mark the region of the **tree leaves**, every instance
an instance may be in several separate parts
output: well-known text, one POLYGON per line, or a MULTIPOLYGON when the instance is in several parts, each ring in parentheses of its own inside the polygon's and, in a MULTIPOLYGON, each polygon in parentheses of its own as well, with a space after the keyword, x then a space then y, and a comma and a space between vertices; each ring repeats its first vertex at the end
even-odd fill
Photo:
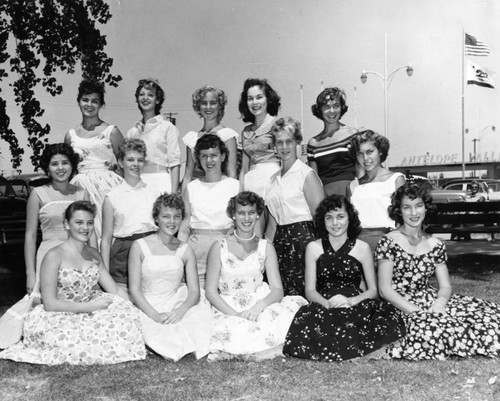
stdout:
MULTIPOLYGON (((28 131, 28 144, 33 149, 32 163, 36 170, 39 166, 40 155, 47 141, 50 128, 49 124, 41 125, 37 120, 44 115, 44 110, 35 96, 35 89, 40 83, 52 97, 61 94, 63 89, 53 74, 59 71, 74 74, 78 62, 80 64, 83 78, 99 80, 116 87, 122 76, 110 74, 113 60, 105 54, 106 37, 101 34, 96 24, 106 24, 112 17, 108 5, 102 0, 11 0, 7 2, 0 2, 0 82, 9 76, 7 69, 1 68, 9 61, 10 72, 15 74, 15 79, 12 85, 16 103, 19 108, 23 127, 28 131), (8 54, 7 43, 12 38, 15 43, 15 54, 8 54)), ((5 100, 0 97, 0 138, 7 142, 11 151, 13 168, 19 168, 24 152, 11 128, 5 100)))

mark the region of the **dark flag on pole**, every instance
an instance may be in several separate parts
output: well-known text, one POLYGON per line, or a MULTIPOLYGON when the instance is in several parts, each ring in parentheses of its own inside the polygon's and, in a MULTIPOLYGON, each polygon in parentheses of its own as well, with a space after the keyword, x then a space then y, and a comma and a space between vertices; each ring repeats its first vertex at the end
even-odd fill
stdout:
POLYGON ((491 48, 484 43, 478 40, 473 36, 469 34, 465 33, 465 54, 473 56, 487 56, 490 54, 491 48))

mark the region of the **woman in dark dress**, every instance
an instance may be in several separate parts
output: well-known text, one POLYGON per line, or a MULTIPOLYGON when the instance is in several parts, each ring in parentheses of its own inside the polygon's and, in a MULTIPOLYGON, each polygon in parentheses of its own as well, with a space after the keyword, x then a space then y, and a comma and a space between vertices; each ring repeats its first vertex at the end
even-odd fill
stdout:
POLYGON ((322 201, 315 212, 315 223, 321 238, 308 244, 306 251, 305 293, 310 304, 302 307, 297 313, 287 335, 284 350, 285 355, 308 359, 326 361, 341 361, 363 356, 376 350, 402 337, 405 333, 402 315, 389 303, 377 299, 377 288, 372 253, 368 244, 356 238, 360 231, 360 224, 357 213, 350 202, 343 195, 331 195, 322 201), (366 289, 359 288, 363 277, 366 284, 366 289))

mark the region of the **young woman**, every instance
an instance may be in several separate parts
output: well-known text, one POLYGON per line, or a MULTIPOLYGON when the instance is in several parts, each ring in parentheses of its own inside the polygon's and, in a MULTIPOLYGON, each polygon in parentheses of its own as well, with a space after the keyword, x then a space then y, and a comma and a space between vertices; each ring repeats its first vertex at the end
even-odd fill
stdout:
POLYGON ((182 223, 178 238, 184 242, 188 242, 195 251, 199 278, 201 288, 205 288, 205 281, 208 252, 213 242, 224 237, 232 226, 232 222, 225 212, 225 206, 230 198, 239 192, 239 180, 225 176, 223 172, 227 163, 228 151, 223 141, 216 134, 206 134, 197 141, 195 148, 195 155, 197 163, 201 166, 205 173, 204 177, 192 181, 187 185, 183 196, 186 210, 186 217, 182 223))
MULTIPOLYGON (((24 252, 27 282, 26 287, 27 293, 35 292, 34 296, 39 298, 40 267, 43 259, 48 250, 68 239, 68 234, 63 225, 63 217, 64 211, 74 200, 89 200, 89 195, 87 191, 70 184, 70 180, 77 172, 79 157, 74 151, 72 147, 64 143, 47 144, 42 154, 40 162, 41 168, 50 177, 50 183, 41 187, 33 188, 27 203, 26 226, 24 252), (37 231, 40 223, 42 234, 42 241, 37 252, 37 231)), ((92 239, 95 245, 95 238, 92 239)))
POLYGON ((139 315, 133 305, 117 296, 118 288, 107 271, 97 250, 86 244, 94 230, 95 207, 87 201, 76 201, 67 208, 64 215, 64 226, 70 236, 66 241, 48 251, 42 262, 41 285, 43 304, 36 307, 25 318, 23 333, 23 341, 12 346, 0 353, 0 358, 31 363, 54 365, 65 363, 80 365, 101 364, 111 364, 135 360, 145 359, 146 355, 145 348, 140 329, 139 315), (100 285, 107 293, 102 292, 100 285))
POLYGON ((272 240, 278 255, 280 273, 285 295, 304 295, 304 256, 307 243, 315 239, 313 223, 313 212, 324 197, 324 193, 321 182, 315 171, 306 165, 298 158, 297 149, 302 140, 302 135, 300 123, 289 117, 277 119, 271 130, 273 141, 277 154, 281 161, 281 169, 271 177, 267 185, 265 199, 270 215, 265 238, 272 240))
POLYGON ((405 183, 404 174, 392 172, 382 165, 388 154, 390 145, 388 139, 370 130, 366 130, 361 132, 352 139, 350 150, 351 157, 355 158, 365 173, 362 177, 351 182, 349 188, 350 197, 351 201, 358 212, 363 229, 359 238, 368 243, 373 251, 379 239, 385 234, 395 227, 394 223, 388 215, 387 209, 390 204, 391 194, 399 187, 405 183))
POLYGON ((182 198, 175 194, 162 194, 155 202, 153 209, 153 218, 159 229, 155 234, 135 241, 131 247, 128 264, 130 297, 137 307, 142 310, 141 318, 143 335, 147 346, 165 358, 177 361, 185 355, 193 352, 197 359, 207 356, 212 322, 212 312, 207 300, 200 301, 200 290, 194 250, 187 244, 179 241, 175 236, 184 217, 185 208, 182 198))
POLYGON ((355 239, 361 230, 357 213, 351 203, 343 195, 331 195, 322 201, 315 213, 315 226, 321 238, 308 244, 306 250, 305 294, 310 304, 302 307, 297 313, 287 335, 284 350, 286 355, 307 359, 326 361, 339 361, 360 357, 379 349, 403 336, 405 332, 404 322, 398 310, 388 303, 377 299, 377 287, 372 253, 368 243, 355 239), (366 283, 366 288, 361 288, 361 282, 366 283))
POLYGON ((432 197, 426 184, 407 183, 396 190, 392 197, 389 215, 398 223, 399 227, 382 238, 376 247, 376 257, 378 261, 379 291, 381 296, 403 312, 407 330, 406 336, 398 342, 389 347, 388 352, 391 357, 415 360, 437 359, 442 360, 452 356, 465 357, 475 355, 498 356, 500 351, 500 305, 468 296, 453 295, 446 263, 446 254, 444 244, 438 239, 424 232, 423 226, 427 215, 433 211, 432 197), (430 285, 429 281, 433 275, 437 279, 437 289, 430 285))
POLYGON ((194 151, 197 140, 204 135, 213 133, 220 137, 225 144, 228 150, 227 177, 236 178, 237 160, 237 142, 238 134, 230 128, 225 127, 221 124, 227 99, 224 91, 209 85, 205 85, 195 91, 192 97, 193 109, 203 120, 203 128, 199 131, 189 131, 182 139, 187 148, 186 157, 186 167, 183 182, 183 190, 191 180, 202 177, 204 173, 200 166, 197 166, 194 156, 194 151))
POLYGON ((322 181, 325 195, 337 194, 346 195, 347 188, 351 180, 355 179, 355 161, 350 157, 348 149, 350 142, 357 130, 347 126, 340 122, 343 115, 348 111, 345 92, 335 86, 324 89, 317 97, 316 102, 311 108, 314 116, 323 121, 324 126, 321 132, 309 140, 307 147, 307 153, 308 165, 316 171, 322 181))
POLYGON ((272 175, 279 170, 279 161, 276 155, 270 131, 280 108, 280 97, 265 79, 257 79, 249 78, 244 83, 239 104, 239 108, 243 121, 250 124, 245 127, 242 133, 241 140, 243 151, 240 178, 242 189, 255 192, 263 197, 267 182, 272 175))
POLYGON ((272 358, 282 354, 282 348, 286 333, 295 313, 306 301, 301 297, 284 297, 279 274, 276 253, 271 243, 255 236, 255 229, 259 216, 264 210, 264 200, 253 192, 243 192, 230 199, 227 208, 227 215, 233 219, 235 226, 234 232, 213 244, 209 252, 206 289, 206 296, 215 309, 215 321, 211 338, 209 360, 215 360, 236 357, 246 359, 272 358), (268 283, 263 282, 263 274, 266 274, 268 283))
POLYGON ((144 182, 154 188, 159 193, 178 193, 181 154, 179 144, 179 133, 176 127, 160 113, 165 97, 165 93, 156 80, 150 79, 140 79, 135 94, 136 102, 143 117, 127 133, 126 138, 142 139, 146 144, 148 154, 143 177, 144 182))
POLYGON ((135 240, 154 233, 157 229, 150 212, 159 193, 158 189, 142 182, 141 175, 146 162, 146 146, 143 140, 137 139, 125 139, 120 147, 118 162, 123 171, 124 179, 120 185, 109 192, 105 199, 103 209, 103 228, 101 248, 101 254, 104 262, 113 278, 123 290, 128 291, 128 274, 127 265, 130 248, 135 240))
POLYGON ((100 109, 105 105, 104 96, 104 84, 94 81, 84 80, 79 84, 77 100, 82 116, 82 124, 67 133, 64 141, 71 146, 80 156, 80 162, 78 166, 78 173, 73 179, 71 183, 87 190, 90 195, 90 199, 97 207, 95 230, 98 241, 101 237, 102 215, 102 207, 105 195, 113 188, 120 184, 122 180, 120 176, 114 172, 119 147, 123 139, 122 135, 118 128, 103 121, 99 116, 100 109))

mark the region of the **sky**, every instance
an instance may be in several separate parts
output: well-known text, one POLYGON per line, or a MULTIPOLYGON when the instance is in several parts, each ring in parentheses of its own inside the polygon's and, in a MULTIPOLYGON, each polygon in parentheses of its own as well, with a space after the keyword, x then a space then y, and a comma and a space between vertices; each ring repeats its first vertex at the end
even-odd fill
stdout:
MULTIPOLYGON (((374 75, 369 75, 366 84, 360 82, 362 70, 384 73, 384 35, 387 34, 387 73, 411 63, 415 73, 409 78, 404 69, 395 74, 388 90, 388 136, 391 143, 389 166, 397 166, 410 157, 458 154, 461 161, 462 113, 462 34, 464 30, 490 46, 493 52, 487 57, 468 57, 472 61, 496 73, 497 89, 468 85, 465 89, 465 126, 470 132, 465 135, 466 159, 473 148, 473 139, 480 139, 476 144, 478 152, 497 151, 500 160, 500 14, 500 2, 492 0, 254 0, 108 0, 113 17, 101 30, 108 38, 107 54, 114 58, 113 73, 123 76, 118 88, 107 88, 105 108, 101 112, 101 118, 125 132, 141 117, 135 102, 134 94, 139 78, 157 78, 167 94, 162 111, 176 113, 180 135, 202 128, 202 122, 192 109, 191 95, 200 86, 211 84, 224 90, 229 98, 223 124, 240 132, 244 126, 237 108, 244 80, 250 77, 267 78, 283 99, 279 115, 289 115, 303 122, 304 142, 321 131, 323 123, 311 115, 311 108, 322 86, 337 86, 346 91, 349 109, 342 119, 345 124, 384 133, 384 95, 382 82, 374 75), (494 132, 490 129, 492 125, 499 128, 494 132)), ((65 92, 54 98, 41 89, 36 93, 46 111, 42 121, 51 124, 50 142, 62 141, 66 132, 81 123, 81 116, 76 102, 77 88, 81 78, 78 73, 70 76, 57 74, 65 92)), ((20 124, 11 92, 4 81, 1 93, 6 97, 13 128, 26 147, 26 133, 20 124)), ((10 157, 6 143, 0 140, 0 169, 5 174, 11 174, 10 157)), ((28 149, 21 167, 24 172, 32 172, 28 149)))

